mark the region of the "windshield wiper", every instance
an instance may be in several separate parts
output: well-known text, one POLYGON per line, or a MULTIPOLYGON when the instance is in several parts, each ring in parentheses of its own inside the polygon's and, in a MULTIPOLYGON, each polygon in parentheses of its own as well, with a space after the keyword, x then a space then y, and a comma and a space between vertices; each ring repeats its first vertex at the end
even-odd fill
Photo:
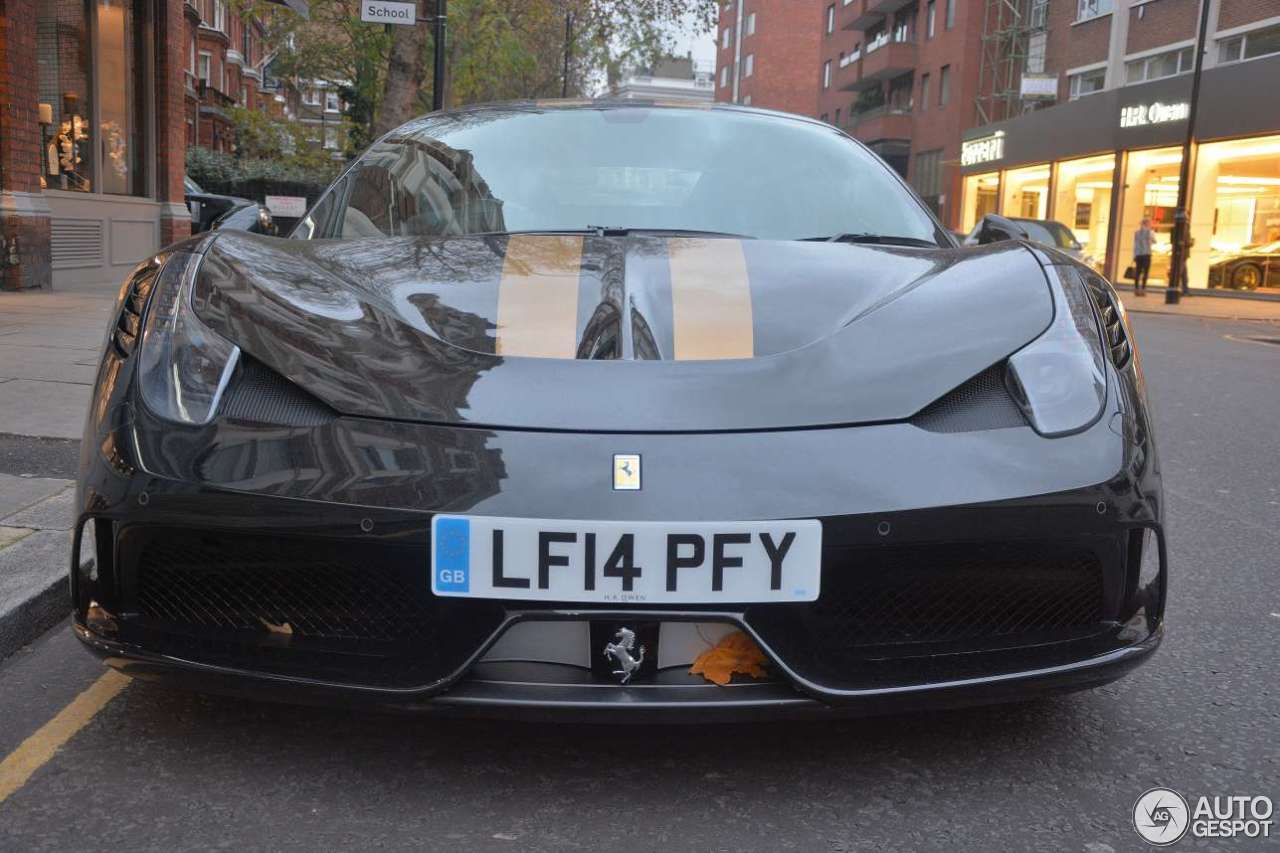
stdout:
POLYGON ((834 235, 806 238, 801 238, 801 241, 812 242, 840 242, 845 243, 913 246, 933 248, 940 248, 938 243, 924 239, 906 236, 871 233, 849 232, 851 233, 839 233, 834 235))
POLYGON ((626 236, 632 234, 661 234, 718 237, 746 239, 756 239, 748 235, 710 230, 658 227, 641 227, 590 225, 583 231, 593 233, 599 236, 626 236))

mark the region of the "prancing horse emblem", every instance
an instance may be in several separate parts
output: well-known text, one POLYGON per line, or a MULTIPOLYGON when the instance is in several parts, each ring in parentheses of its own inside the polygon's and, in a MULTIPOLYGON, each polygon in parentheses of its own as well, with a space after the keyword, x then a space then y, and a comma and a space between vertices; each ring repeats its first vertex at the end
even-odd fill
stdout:
POLYGON ((604 651, 605 658, 613 658, 620 668, 613 671, 614 675, 621 676, 620 683, 624 684, 628 683, 635 671, 639 669, 643 662, 645 654, 645 647, 640 645, 638 657, 633 657, 632 652, 635 646, 635 632, 623 626, 616 634, 619 642, 606 644, 604 651))

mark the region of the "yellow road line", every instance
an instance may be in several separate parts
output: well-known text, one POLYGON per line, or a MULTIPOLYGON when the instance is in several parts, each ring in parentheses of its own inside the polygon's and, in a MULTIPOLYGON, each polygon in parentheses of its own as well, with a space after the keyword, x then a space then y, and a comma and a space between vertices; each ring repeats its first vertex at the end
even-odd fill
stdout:
POLYGON ((509 238, 499 286, 498 311, 495 350, 498 355, 572 359, 576 355, 578 294, 583 242, 581 235, 551 236, 519 235, 509 238))
POLYGON ((33 774, 56 754, 57 750, 65 744, 104 707, 128 685, 131 679, 111 669, 78 696, 52 719, 24 741, 17 749, 0 762, 0 803, 22 788, 33 774))
POLYGON ((674 357, 679 360, 750 358, 754 355, 753 325, 750 286, 741 240, 730 239, 675 238, 667 242, 673 307, 674 357))

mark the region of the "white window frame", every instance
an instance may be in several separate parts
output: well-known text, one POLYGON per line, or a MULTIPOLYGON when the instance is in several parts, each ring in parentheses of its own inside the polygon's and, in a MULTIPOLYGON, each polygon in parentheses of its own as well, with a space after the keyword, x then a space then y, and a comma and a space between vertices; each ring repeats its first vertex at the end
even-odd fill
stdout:
POLYGON ((835 6, 833 2, 827 6, 826 15, 826 27, 825 32, 829 35, 835 32, 835 6))
POLYGON ((331 112, 335 113, 340 112, 341 108, 338 92, 325 91, 325 108, 326 112, 331 112))
POLYGON ((822 88, 825 90, 830 88, 832 75, 831 64, 832 66, 831 60, 826 60, 823 65, 822 80, 822 88))
POLYGON ((203 81, 210 86, 213 71, 212 58, 212 53, 205 51, 198 52, 196 78, 203 81))
POLYGON ((1068 100, 1076 100, 1103 92, 1107 90, 1107 83, 1106 74, 1107 68, 1106 63, 1096 65, 1070 69, 1066 74, 1068 82, 1068 100), (1080 82, 1087 77, 1094 77, 1098 72, 1102 72, 1102 86, 1098 89, 1085 92, 1080 92, 1080 82))
POLYGON ((719 87, 724 88, 728 86, 729 65, 725 65, 721 67, 720 72, 719 87))
POLYGON ((936 28, 936 0, 926 0, 926 39, 931 39, 934 37, 936 28))
POLYGON ((747 16, 746 23, 746 36, 754 35, 756 31, 756 13, 752 12, 747 16))
POLYGON ((1209 55, 1216 58, 1217 64, 1232 64, 1240 62, 1245 62, 1278 55, 1274 52, 1253 57, 1245 58, 1244 53, 1247 48, 1248 40, 1251 35, 1262 31, 1280 27, 1280 17, 1274 17, 1259 21, 1251 22, 1246 25, 1219 32, 1215 36, 1216 51, 1209 55), (1221 59, 1222 50, 1225 44, 1236 40, 1240 40, 1239 59, 1221 59))
POLYGON ((754 53, 747 55, 744 61, 743 77, 751 77, 754 72, 754 53))
POLYGON ((945 0, 944 27, 946 30, 950 30, 954 27, 955 21, 955 0, 945 0))
POLYGON ((212 28, 221 32, 226 33, 227 19, 227 8, 225 0, 213 0, 213 17, 212 28))
POLYGON ((1079 23, 1107 15, 1112 14, 1114 10, 1114 0, 1077 0, 1077 11, 1075 21, 1079 23))
POLYGON ((732 27, 727 27, 722 30, 721 49, 727 49, 731 46, 732 32, 732 27))
POLYGON ((1165 45, 1153 50, 1125 57, 1124 65, 1125 85, 1139 85, 1146 82, 1174 77, 1189 73, 1194 69, 1195 41, 1186 41, 1170 45, 1165 45), (1173 54, 1178 54, 1178 67, 1175 73, 1152 77, 1148 75, 1150 64, 1153 60, 1162 60, 1173 54), (1134 80, 1130 80, 1130 68, 1140 64, 1143 69, 1143 78, 1134 80), (1185 53, 1185 68, 1183 62, 1185 53))

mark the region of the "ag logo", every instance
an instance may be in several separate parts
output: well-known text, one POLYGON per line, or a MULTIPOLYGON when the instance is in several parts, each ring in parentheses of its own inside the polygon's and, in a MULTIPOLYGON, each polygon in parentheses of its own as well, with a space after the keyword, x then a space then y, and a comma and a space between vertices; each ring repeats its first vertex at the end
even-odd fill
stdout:
POLYGON ((1165 788, 1152 788, 1141 795, 1135 804, 1133 812, 1133 821, 1135 829, 1146 842, 1156 846, 1166 846, 1178 841, 1186 834, 1189 826, 1190 811, 1186 799, 1178 792, 1165 788))
POLYGON ((613 454, 613 490, 641 490, 641 458, 639 454, 613 454))

